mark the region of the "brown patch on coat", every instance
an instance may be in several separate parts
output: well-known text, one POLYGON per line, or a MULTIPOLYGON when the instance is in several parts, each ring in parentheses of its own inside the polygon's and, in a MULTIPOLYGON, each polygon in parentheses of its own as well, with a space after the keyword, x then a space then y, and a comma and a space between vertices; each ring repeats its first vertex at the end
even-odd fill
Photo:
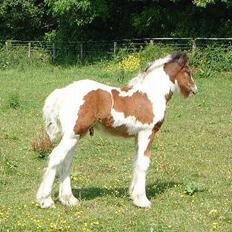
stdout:
POLYGON ((146 149, 144 153, 144 155, 149 157, 151 154, 151 149, 154 138, 156 134, 159 130, 163 123, 163 119, 162 121, 160 121, 157 123, 156 123, 150 136, 149 137, 149 142, 146 149))
POLYGON ((124 125, 117 127, 113 127, 114 120, 112 115, 108 115, 108 117, 107 117, 100 121, 100 122, 103 126, 106 132, 110 133, 111 135, 124 137, 126 138, 131 136, 128 133, 128 128, 124 125))
MULTIPOLYGON (((171 81, 172 81, 174 84, 176 80, 180 89, 181 93, 186 97, 188 97, 191 91, 191 87, 194 86, 194 83, 191 77, 191 70, 189 66, 188 65, 188 57, 186 53, 176 53, 178 54, 174 54, 171 60, 164 65, 164 70, 168 75, 171 81)), ((168 97, 168 95, 166 99, 170 99, 168 97)))
POLYGON ((191 71, 189 67, 190 66, 185 66, 187 67, 182 68, 182 70, 177 74, 175 79, 176 79, 178 84, 180 88, 181 93, 186 97, 188 97, 191 91, 191 86, 194 86, 194 83, 191 77, 191 71))
POLYGON ((84 103, 80 108, 78 115, 78 118, 74 127, 74 130, 75 134, 84 135, 89 129, 91 132, 91 129, 94 123, 98 121, 100 122, 106 120, 111 117, 110 116, 111 112, 112 104, 111 94, 109 92, 99 89, 91 91, 84 97, 84 103))
POLYGON ((177 74, 181 69, 181 67, 176 63, 170 63, 172 62, 165 64, 164 66, 164 70, 168 75, 170 79, 170 82, 171 80, 174 84, 175 82, 175 78, 177 74))
POLYGON ((115 89, 114 89, 110 92, 112 92, 114 103, 113 107, 117 112, 121 112, 123 113, 125 117, 133 116, 139 121, 144 124, 149 124, 153 122, 154 114, 153 115, 152 104, 145 93, 138 92, 134 92, 132 96, 119 96, 119 91, 115 89))
POLYGON ((177 54, 173 54, 171 60, 168 62, 164 64, 164 70, 168 75, 173 83, 175 83, 175 78, 176 76, 187 63, 188 61, 188 57, 186 53, 175 53, 177 54))

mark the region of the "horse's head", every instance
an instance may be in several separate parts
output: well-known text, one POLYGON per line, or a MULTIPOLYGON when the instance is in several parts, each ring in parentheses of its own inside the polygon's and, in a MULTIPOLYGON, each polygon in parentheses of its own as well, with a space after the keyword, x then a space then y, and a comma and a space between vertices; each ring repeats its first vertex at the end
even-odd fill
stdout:
POLYGON ((188 57, 186 53, 176 53, 172 55, 171 56, 170 60, 166 63, 165 62, 164 69, 165 71, 168 75, 171 81, 174 83, 175 89, 179 89, 182 94, 186 97, 192 96, 196 94, 197 92, 197 87, 192 77, 192 73, 190 68, 188 64, 188 57))

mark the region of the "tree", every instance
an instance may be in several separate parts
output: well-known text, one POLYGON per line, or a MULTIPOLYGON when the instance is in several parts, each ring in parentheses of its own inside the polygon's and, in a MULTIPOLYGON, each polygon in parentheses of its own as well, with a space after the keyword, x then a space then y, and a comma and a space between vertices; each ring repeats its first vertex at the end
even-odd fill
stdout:
POLYGON ((0 6, 0 20, 1 22, 0 27, 1 37, 5 39, 21 39, 23 40, 33 38, 37 35, 41 35, 43 32, 43 22, 44 10, 45 10, 43 2, 38 1, 18 0, 2 0, 0 6))
POLYGON ((230 3, 230 1, 228 0, 194 0, 193 3, 194 4, 199 7, 204 7, 204 9, 207 5, 219 3, 221 2, 222 3, 226 3, 228 6, 230 3))
POLYGON ((191 1, 181 0, 114 0, 110 1, 104 0, 1 0, 0 9, 0 39, 13 39, 30 40, 48 38, 58 40, 72 41, 81 40, 106 40, 126 38, 145 37, 186 37, 209 36, 222 37, 231 36, 232 32, 232 17, 231 13, 232 7, 232 1, 226 0, 195 0, 191 1))
POLYGON ((107 17, 108 11, 107 13, 108 8, 105 0, 45 0, 45 1, 57 22, 57 29, 56 27, 57 36, 60 40, 66 37, 68 33, 68 39, 74 40, 78 38, 79 40, 85 38, 86 31, 85 28, 90 25, 94 23, 95 20, 100 19, 103 21, 107 17))

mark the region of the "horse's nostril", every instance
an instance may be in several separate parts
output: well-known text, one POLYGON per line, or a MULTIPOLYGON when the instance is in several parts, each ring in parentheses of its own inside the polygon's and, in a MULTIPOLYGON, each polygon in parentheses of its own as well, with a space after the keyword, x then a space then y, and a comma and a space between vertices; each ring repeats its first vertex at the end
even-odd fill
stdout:
POLYGON ((194 86, 192 89, 192 91, 194 95, 197 94, 198 91, 197 86, 194 86))

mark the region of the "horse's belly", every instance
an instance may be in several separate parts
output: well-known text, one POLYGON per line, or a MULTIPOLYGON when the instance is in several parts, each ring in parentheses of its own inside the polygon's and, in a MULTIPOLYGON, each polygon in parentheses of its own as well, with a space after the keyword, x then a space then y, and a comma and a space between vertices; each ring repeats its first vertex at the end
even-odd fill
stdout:
POLYGON ((137 120, 138 119, 134 116, 131 116, 125 117, 124 113, 115 111, 113 108, 111 112, 113 118, 112 129, 110 130, 122 131, 124 135, 125 133, 125 131, 128 136, 132 136, 138 134, 139 131, 147 129, 152 129, 153 125, 152 123, 150 124, 143 123, 137 120))

